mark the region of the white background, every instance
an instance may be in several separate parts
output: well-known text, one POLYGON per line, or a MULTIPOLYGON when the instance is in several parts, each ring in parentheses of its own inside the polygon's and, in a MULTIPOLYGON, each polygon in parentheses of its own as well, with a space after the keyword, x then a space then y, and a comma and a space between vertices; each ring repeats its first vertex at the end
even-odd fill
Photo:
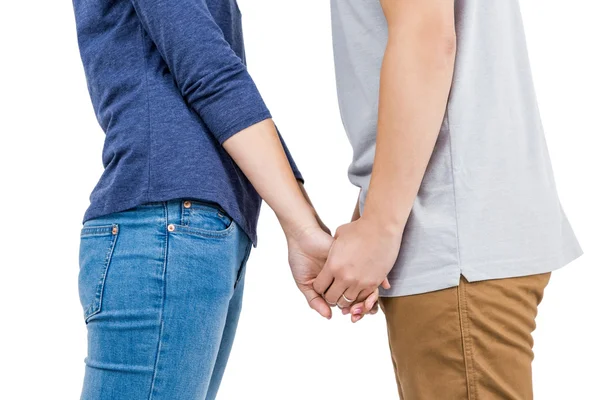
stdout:
MULTIPOLYGON (((89 195, 100 173, 103 136, 92 111, 77 47, 72 7, 69 1, 32 0, 0 2, 0 211, 1 231, 0 320, 0 399, 78 399, 83 375, 86 335, 77 292, 79 228, 89 195)), ((535 339, 534 387, 538 399, 597 399, 600 354, 598 321, 600 288, 599 215, 600 78, 598 2, 590 0, 528 0, 522 2, 539 99, 562 202, 587 255, 554 274, 541 307, 535 339)), ((285 242, 272 212, 264 206, 259 229, 260 243, 250 260, 244 309, 237 338, 219 399, 397 399, 388 349, 384 319, 381 314, 355 325, 339 315, 327 322, 308 309, 294 286, 286 262, 285 242)), ((334 82, 329 21, 329 1, 238 0, 244 16, 249 67, 306 178, 309 191, 325 221, 333 228, 349 220, 357 193, 345 178, 351 155, 339 118, 334 82)))

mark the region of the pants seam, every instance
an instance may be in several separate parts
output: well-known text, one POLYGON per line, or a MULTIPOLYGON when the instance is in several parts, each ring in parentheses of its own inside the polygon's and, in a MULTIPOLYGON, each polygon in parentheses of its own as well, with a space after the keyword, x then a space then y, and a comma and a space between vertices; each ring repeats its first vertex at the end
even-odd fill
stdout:
POLYGON ((246 248, 244 257, 238 271, 234 285, 232 298, 235 294, 235 292, 241 280, 244 275, 247 263, 249 259, 252 247, 252 245, 250 241, 249 242, 246 248))
POLYGON ((474 366, 472 341, 468 319, 468 310, 465 283, 467 283, 463 280, 461 281, 457 289, 458 295, 459 317, 461 336, 463 347, 463 354, 465 366, 465 372, 467 387, 467 400, 477 400, 476 380, 474 366))
POLYGON ((167 228, 169 218, 168 211, 168 207, 166 203, 164 203, 164 229, 165 237, 163 251, 163 266, 161 278, 161 288, 162 292, 159 316, 160 323, 159 327, 158 338, 156 353, 151 384, 148 400, 152 400, 154 395, 156 379, 158 371, 158 366, 162 344, 162 340, 164 323, 163 318, 166 293, 166 272, 168 253, 168 242, 169 236, 167 228))
POLYGON ((391 317, 389 321, 385 303, 387 301, 393 301, 393 299, 384 299, 380 302, 383 313, 384 312, 387 322, 388 345, 390 350, 391 359, 393 367, 400 399, 405 399, 405 397, 398 370, 394 347, 392 340, 391 317))

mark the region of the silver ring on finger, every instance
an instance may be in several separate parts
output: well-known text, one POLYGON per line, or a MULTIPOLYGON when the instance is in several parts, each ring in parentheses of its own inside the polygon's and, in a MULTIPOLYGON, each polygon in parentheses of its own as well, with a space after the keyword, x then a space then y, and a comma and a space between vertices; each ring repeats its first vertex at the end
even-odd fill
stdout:
POLYGON ((355 300, 348 299, 345 295, 346 294, 342 294, 343 299, 347 302, 351 304, 354 303, 355 300))
POLYGON ((342 296, 343 300, 348 304, 344 305, 340 305, 338 299, 337 307, 341 309, 343 309, 347 307, 349 307, 353 304, 354 300, 348 299, 343 293, 342 296))

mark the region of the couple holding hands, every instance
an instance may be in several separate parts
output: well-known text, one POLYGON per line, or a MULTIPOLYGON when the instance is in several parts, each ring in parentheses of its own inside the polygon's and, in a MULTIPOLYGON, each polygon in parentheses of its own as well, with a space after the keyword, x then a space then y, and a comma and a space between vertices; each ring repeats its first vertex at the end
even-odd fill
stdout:
POLYGON ((532 399, 532 333, 539 304, 551 273, 581 255, 581 250, 559 203, 536 101, 518 0, 331 0, 333 42, 341 116, 354 153, 348 177, 361 190, 352 222, 339 228, 333 238, 321 222, 304 189, 302 177, 245 66, 240 10, 234 0, 74 0, 79 45, 95 113, 106 135, 103 156, 105 170, 91 196, 81 233, 79 289, 88 331, 88 350, 82 400, 215 399, 230 352, 241 308, 246 263, 256 239, 256 225, 262 199, 275 211, 287 238, 292 274, 310 307, 329 319, 332 307, 340 307, 355 322, 381 306, 385 314, 399 394, 401 399, 532 399))

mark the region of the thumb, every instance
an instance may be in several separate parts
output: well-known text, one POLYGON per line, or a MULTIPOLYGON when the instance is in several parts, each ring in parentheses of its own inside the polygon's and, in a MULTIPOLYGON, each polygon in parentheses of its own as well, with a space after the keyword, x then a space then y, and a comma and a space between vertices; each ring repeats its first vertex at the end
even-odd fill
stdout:
POLYGON ((316 291, 311 288, 307 289, 304 289, 303 292, 310 307, 324 317, 324 318, 331 319, 332 313, 330 306, 326 302, 323 297, 316 292, 316 291))

